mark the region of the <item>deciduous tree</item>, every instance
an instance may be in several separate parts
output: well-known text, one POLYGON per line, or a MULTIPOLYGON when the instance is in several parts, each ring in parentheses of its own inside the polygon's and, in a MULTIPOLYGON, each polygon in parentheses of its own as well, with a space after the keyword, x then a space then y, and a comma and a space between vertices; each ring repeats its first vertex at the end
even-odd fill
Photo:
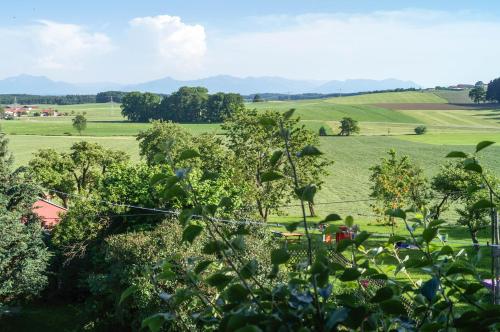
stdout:
POLYGON ((339 135, 342 136, 350 136, 350 135, 355 133, 359 133, 360 129, 357 121, 349 117, 345 117, 340 121, 340 125, 339 129, 340 129, 339 135))

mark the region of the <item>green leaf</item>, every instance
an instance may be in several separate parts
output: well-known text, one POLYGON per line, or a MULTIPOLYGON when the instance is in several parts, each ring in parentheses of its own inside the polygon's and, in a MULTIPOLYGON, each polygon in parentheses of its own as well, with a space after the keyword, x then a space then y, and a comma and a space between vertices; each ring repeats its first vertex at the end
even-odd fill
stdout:
POLYGON ((348 268, 347 270, 346 268, 342 274, 339 278, 340 280, 345 282, 348 281, 352 281, 358 279, 361 275, 361 273, 356 269, 358 268, 348 268))
POLYGON ((453 249, 448 245, 446 245, 442 247, 440 251, 439 255, 453 255, 453 249))
POLYGON ((204 171, 202 176, 200 180, 200 181, 204 181, 211 180, 213 181, 218 179, 220 175, 218 172, 216 172, 204 171))
POLYGON ((178 217, 178 218, 180 222, 183 226, 187 224, 192 218, 194 214, 194 210, 192 209, 185 209, 181 211, 178 217))
POLYGON ((229 287, 226 291, 226 293, 227 297, 230 302, 241 302, 245 301, 249 293, 249 291, 244 287, 240 284, 234 284, 229 287))
POLYGON ((271 253, 271 260, 272 264, 277 265, 283 264, 287 262, 290 258, 290 254, 284 249, 274 249, 271 253))
POLYGON ((155 314, 146 318, 142 321, 141 328, 145 328, 147 327, 152 332, 159 332, 162 327, 164 323, 164 316, 161 314, 155 314))
POLYGON ((345 218, 345 225, 349 227, 352 227, 354 224, 354 218, 350 215, 345 218))
POLYGON ((476 147, 476 153, 488 147, 493 144, 495 144, 495 142, 491 141, 483 141, 479 143, 478 143, 476 147))
POLYGON ((187 195, 186 191, 179 185, 177 184, 173 186, 164 191, 163 196, 164 199, 168 201, 173 199, 176 198, 180 199, 186 197, 187 195))
POLYGON ((214 254, 218 252, 220 251, 218 250, 223 250, 227 249, 227 246, 223 242, 216 240, 215 240, 207 243, 204 247, 202 251, 206 254, 214 254))
POLYGON ((299 157, 310 156, 318 156, 323 154, 319 149, 314 146, 310 145, 307 145, 300 151, 298 155, 299 157))
POLYGON ((199 225, 191 224, 186 227, 183 232, 182 239, 183 242, 187 241, 191 243, 192 243, 197 236, 202 232, 203 228, 201 225, 199 225))
POLYGON ((266 116, 262 116, 261 118, 260 116, 259 123, 262 125, 267 127, 270 126, 276 126, 277 123, 276 122, 273 118, 266 116))
POLYGON ((168 262, 166 262, 162 265, 162 269, 158 276, 158 279, 170 281, 175 279, 176 278, 176 274, 172 269, 172 264, 168 262))
POLYGON ((430 243, 436 236, 438 232, 438 228, 430 227, 428 227, 423 231, 422 236, 425 242, 430 243))
POLYGON ((262 183, 269 182, 277 180, 284 178, 285 177, 281 174, 277 172, 273 171, 268 171, 270 172, 265 172, 261 174, 260 179, 262 183))
POLYGON ((359 246, 371 236, 369 235, 372 235, 365 231, 363 231, 361 232, 355 236, 354 241, 357 246, 359 246))
POLYGON ((244 237, 242 236, 237 236, 237 237, 231 240, 231 244, 234 249, 240 251, 245 249, 245 244, 244 237))
POLYGON ((178 158, 178 161, 181 161, 190 159, 200 157, 200 155, 196 150, 190 149, 188 149, 181 152, 178 158))
POLYGON ((195 273, 198 274, 202 273, 203 272, 209 267, 212 262, 211 260, 204 260, 200 262, 196 265, 196 266, 194 270, 195 273))
POLYGON ((381 273, 377 273, 377 274, 370 275, 370 279, 377 280, 387 280, 388 278, 386 274, 381 273))
POLYGON ((446 155, 446 158, 467 158, 467 154, 461 151, 452 151, 446 155))
POLYGON ((344 322, 347 318, 349 314, 349 310, 346 308, 339 308, 330 313, 327 318, 326 322, 326 326, 325 326, 328 331, 334 331, 337 324, 344 322))
POLYGON ((456 274, 464 274, 475 275, 475 271, 471 268, 460 264, 455 264, 451 266, 446 273, 447 277, 448 276, 456 274))
POLYGON ((482 172, 482 168, 479 164, 475 163, 466 163, 468 164, 464 164, 464 169, 470 171, 476 172, 481 174, 482 172))
POLYGON ((119 300, 118 304, 121 305, 121 303, 131 295, 136 292, 138 291, 138 287, 135 285, 131 285, 133 286, 130 286, 122 292, 122 293, 119 300))
POLYGON ((438 290, 440 284, 439 279, 434 276, 434 277, 427 281, 422 285, 420 289, 420 293, 426 297, 428 301, 432 302, 435 297, 438 290))
POLYGON ((289 110, 284 113, 283 114, 284 119, 286 120, 290 119, 293 115, 295 111, 295 108, 293 108, 289 110))
POLYGON ((241 276, 245 279, 251 278, 253 276, 257 273, 258 266, 258 262, 256 260, 252 259, 244 265, 240 271, 241 276))
POLYGON ((343 239, 337 243, 336 250, 338 252, 342 252, 346 250, 349 246, 353 244, 353 241, 350 239, 343 239))
POLYGON ((274 152, 270 159, 270 163, 272 167, 274 167, 276 166, 278 162, 281 158, 283 154, 283 151, 279 150, 274 152))
POLYGON ((377 303, 388 300, 392 298, 394 294, 394 291, 389 287, 382 287, 376 291, 376 293, 370 300, 370 302, 375 303, 377 303))
POLYGON ((233 205, 232 200, 228 197, 223 197, 219 203, 218 207, 221 207, 226 209, 230 209, 233 205))
POLYGON ((215 287, 220 291, 222 291, 233 279, 233 277, 222 273, 216 273, 212 275, 207 279, 207 283, 211 286, 215 287))
POLYGON ((150 182, 151 185, 155 185, 165 180, 166 177, 167 179, 167 175, 162 173, 157 173, 151 177, 150 182))
POLYGON ((381 309, 386 313, 392 315, 405 315, 407 314, 403 304, 401 301, 395 299, 392 299, 381 302, 380 305, 381 309))
POLYGON ((403 219, 405 220, 406 218, 406 212, 403 210, 399 208, 395 209, 388 209, 385 214, 392 217, 403 219))
POLYGON ((392 243, 396 243, 402 241, 406 241, 406 237, 398 235, 392 235, 391 237, 390 235, 388 242, 392 244, 392 243))
POLYGON ((325 218, 323 222, 338 221, 343 219, 340 216, 340 215, 333 213, 335 214, 330 214, 325 218))
POLYGON ((484 289, 484 287, 482 284, 478 283, 471 283, 473 284, 468 284, 465 290, 465 294, 468 295, 472 295, 479 291, 480 290, 484 289))
POLYGON ((494 208, 495 206, 492 202, 486 199, 482 199, 475 203, 474 203, 472 207, 470 208, 473 210, 478 210, 485 209, 494 208))
POLYGON ((314 197, 316 193, 317 189, 316 186, 312 185, 309 185, 302 187, 295 190, 296 194, 297 194, 298 198, 304 201, 313 203, 314 201, 314 197))

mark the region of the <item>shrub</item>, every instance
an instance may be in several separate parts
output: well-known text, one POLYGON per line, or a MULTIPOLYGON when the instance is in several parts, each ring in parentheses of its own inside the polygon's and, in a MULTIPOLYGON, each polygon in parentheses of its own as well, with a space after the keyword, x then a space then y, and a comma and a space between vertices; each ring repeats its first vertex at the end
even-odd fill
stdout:
POLYGON ((427 131, 427 127, 422 125, 417 127, 414 130, 417 135, 422 135, 426 133, 427 131))
POLYGON ((327 132, 325 127, 323 126, 321 126, 319 130, 319 136, 327 136, 327 132))

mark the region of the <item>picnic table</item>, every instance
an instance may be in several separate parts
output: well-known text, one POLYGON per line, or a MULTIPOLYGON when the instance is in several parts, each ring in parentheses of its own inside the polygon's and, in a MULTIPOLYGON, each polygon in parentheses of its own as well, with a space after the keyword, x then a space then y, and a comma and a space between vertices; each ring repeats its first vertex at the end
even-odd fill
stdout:
POLYGON ((300 233, 287 232, 281 233, 282 235, 285 239, 285 244, 299 242, 300 242, 301 237, 305 234, 300 233))

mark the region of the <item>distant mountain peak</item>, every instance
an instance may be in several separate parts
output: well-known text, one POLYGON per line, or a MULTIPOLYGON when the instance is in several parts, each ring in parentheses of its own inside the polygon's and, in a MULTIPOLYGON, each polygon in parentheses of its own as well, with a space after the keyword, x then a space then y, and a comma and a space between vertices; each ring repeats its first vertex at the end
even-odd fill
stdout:
POLYGON ((166 77, 141 83, 124 85, 115 83, 90 83, 78 84, 52 80, 45 76, 38 76, 26 74, 21 74, 0 80, 0 94, 26 94, 49 95, 82 94, 95 94, 102 91, 110 90, 133 91, 145 91, 157 93, 170 93, 182 86, 205 86, 211 93, 218 92, 234 92, 246 95, 258 93, 276 93, 289 94, 312 93, 351 93, 367 91, 419 87, 415 82, 390 78, 381 80, 365 79, 355 79, 323 81, 319 80, 307 80, 291 79, 275 76, 258 76, 238 77, 224 74, 193 80, 177 80, 171 77, 166 77))

